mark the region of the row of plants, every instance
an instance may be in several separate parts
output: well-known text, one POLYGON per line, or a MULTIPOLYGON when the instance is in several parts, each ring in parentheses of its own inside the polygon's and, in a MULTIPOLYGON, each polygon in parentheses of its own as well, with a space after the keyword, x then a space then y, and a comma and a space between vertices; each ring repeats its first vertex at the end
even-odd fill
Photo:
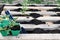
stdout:
MULTIPOLYGON (((28 4, 42 4, 40 3, 44 4, 47 4, 47 6, 50 4, 53 4, 53 2, 50 2, 48 1, 45 3, 44 0, 23 0, 23 2, 19 4, 22 4, 22 8, 23 6, 22 10, 19 11, 22 12, 24 15, 27 9, 28 10, 27 6, 28 7, 27 3, 28 4)), ((58 9, 59 5, 60 7, 60 0, 56 0, 55 3, 58 4, 59 4, 57 7, 58 9)), ((50 5, 52 6, 54 5, 50 5)))
POLYGON ((3 36, 10 36, 8 35, 17 36, 19 33, 20 35, 20 24, 18 23, 14 20, 12 20, 12 17, 9 13, 9 11, 4 12, 7 14, 5 16, 1 15, 0 18, 0 31, 3 36))
MULTIPOLYGON (((53 4, 53 2, 49 1, 51 2, 47 1, 47 2, 44 0, 28 0, 28 3, 31 4, 53 4)), ((7 3, 11 4, 14 3, 12 2, 16 0, 2 0, 4 2, 2 3, 7 3)), ((57 1, 54 0, 55 3, 60 4, 60 0, 55 0, 57 1)), ((21 0, 25 3, 26 3, 26 0, 21 0)))
MULTIPOLYGON (((28 0, 28 3, 37 3, 39 4, 44 1, 42 0, 28 0)), ((7 3, 11 4, 14 3, 12 2, 16 0, 2 0, 4 2, 2 3, 7 3)), ((24 2, 25 1, 26 3, 26 0, 21 0, 24 2)))
POLYGON ((4 4, 5 3, 12 4, 14 0, 2 0, 4 4))

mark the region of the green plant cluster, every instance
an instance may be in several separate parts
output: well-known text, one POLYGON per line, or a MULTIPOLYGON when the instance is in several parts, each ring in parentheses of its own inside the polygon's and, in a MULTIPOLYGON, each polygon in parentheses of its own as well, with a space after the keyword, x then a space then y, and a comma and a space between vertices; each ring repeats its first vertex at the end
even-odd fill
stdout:
POLYGON ((12 34, 16 36, 18 35, 19 32, 20 34, 20 30, 16 29, 18 30, 10 30, 15 28, 13 28, 16 24, 18 26, 19 24, 19 28, 20 27, 19 23, 17 23, 14 21, 9 19, 9 17, 5 16, 0 16, 0 32, 1 32, 3 36, 8 36, 8 33, 9 35, 11 31, 12 33, 16 32, 15 34, 12 34), (12 32, 12 31, 13 31, 14 32, 12 32))
POLYGON ((27 6, 28 7, 27 3, 28 4, 39 4, 43 3, 43 0, 22 0, 24 1, 20 4, 24 5, 21 7, 23 7, 22 10, 19 10, 24 14, 26 10, 28 10, 27 6))
POLYGON ((44 1, 42 0, 29 0, 28 3, 33 4, 33 3, 38 4, 40 4, 44 1))
POLYGON ((7 3, 12 4, 14 0, 1 0, 4 2, 2 3, 7 3))
POLYGON ((60 0, 56 0, 56 4, 60 4, 60 0))

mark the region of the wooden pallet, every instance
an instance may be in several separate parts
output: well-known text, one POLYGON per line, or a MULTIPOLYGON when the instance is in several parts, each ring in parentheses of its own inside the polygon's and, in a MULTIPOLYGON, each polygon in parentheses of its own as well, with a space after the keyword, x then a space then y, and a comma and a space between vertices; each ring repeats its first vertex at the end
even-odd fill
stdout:
MULTIPOLYGON (((57 21, 60 20, 60 17, 51 17, 50 15, 57 15, 57 13, 60 13, 60 12, 48 12, 47 10, 49 10, 49 9, 54 9, 54 8, 57 8, 57 7, 41 7, 41 6, 38 6, 38 7, 31 7, 31 6, 29 6, 27 8, 29 8, 29 9, 38 9, 39 10, 42 10, 38 12, 25 12, 25 14, 28 14, 28 13, 37 13, 43 15, 43 17, 38 17, 38 18, 36 18, 37 20, 45 21, 47 25, 52 25, 53 24, 53 21, 57 21)), ((4 9, 13 10, 13 9, 24 8, 22 6, 18 6, 18 7, 17 6, 5 6, 4 9)), ((28 21, 34 19, 34 18, 30 17, 30 19, 29 18, 27 18, 24 16, 24 17, 19 17, 19 16, 17 16, 18 17, 17 20, 24 20, 25 19, 25 20, 28 20, 28 21), (29 20, 28 19, 29 19, 29 20)), ((12 14, 19 14, 19 12, 15 12, 13 13, 13 12, 11 12, 12 14)), ((59 9, 60 7, 58 7, 59 9)), ((21 14, 23 14, 20 12, 21 14)), ((14 18, 16 18, 14 17, 14 18)))

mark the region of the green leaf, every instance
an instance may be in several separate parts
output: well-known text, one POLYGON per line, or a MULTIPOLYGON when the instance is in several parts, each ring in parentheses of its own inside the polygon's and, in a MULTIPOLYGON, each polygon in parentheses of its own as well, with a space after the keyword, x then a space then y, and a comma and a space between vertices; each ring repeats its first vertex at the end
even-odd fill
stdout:
POLYGON ((5 30, 1 27, 0 26, 0 31, 3 30, 5 30))

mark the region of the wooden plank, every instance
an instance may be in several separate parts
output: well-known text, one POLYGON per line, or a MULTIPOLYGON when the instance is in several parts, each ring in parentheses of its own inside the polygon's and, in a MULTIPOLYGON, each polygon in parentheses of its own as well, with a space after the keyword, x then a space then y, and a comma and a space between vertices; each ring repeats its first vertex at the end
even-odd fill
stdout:
MULTIPOLYGON (((35 19, 43 21, 48 22, 49 21, 50 22, 54 22, 60 20, 60 17, 39 17, 35 19)), ((18 17, 15 16, 14 18, 17 18, 17 20, 31 20, 35 18, 29 17, 31 18, 27 18, 25 15, 25 17, 21 17, 17 16, 18 17)))
POLYGON ((60 28, 59 28, 60 24, 53 24, 48 26, 47 24, 41 24, 37 25, 31 24, 22 24, 20 25, 24 28, 30 29, 41 28, 42 28, 46 30, 51 30, 55 29, 60 29, 60 28))
POLYGON ((51 21, 49 22, 53 21, 57 21, 60 20, 60 17, 38 17, 37 20, 46 21, 44 22, 51 21))
POLYGON ((15 37, 9 36, 5 37, 4 40, 6 39, 7 40, 60 40, 60 34, 21 34, 17 37, 13 36, 15 37))
MULTIPOLYGON (((57 13, 60 13, 60 12, 51 12, 39 11, 33 11, 35 12, 30 11, 26 11, 24 14, 28 14, 28 15, 32 13, 36 13, 42 15, 57 15, 57 13)), ((23 14, 22 12, 11 11, 9 12, 13 15, 23 14)), ((1 14, 5 14, 5 12, 3 10, 1 14)))
MULTIPOLYGON (((57 8, 58 7, 28 7, 26 8, 33 9, 45 10, 57 8)), ((24 8, 22 6, 18 7, 16 6, 11 7, 13 6, 5 6, 4 9, 13 9, 24 8)), ((59 6, 58 8, 60 8, 59 6)))

